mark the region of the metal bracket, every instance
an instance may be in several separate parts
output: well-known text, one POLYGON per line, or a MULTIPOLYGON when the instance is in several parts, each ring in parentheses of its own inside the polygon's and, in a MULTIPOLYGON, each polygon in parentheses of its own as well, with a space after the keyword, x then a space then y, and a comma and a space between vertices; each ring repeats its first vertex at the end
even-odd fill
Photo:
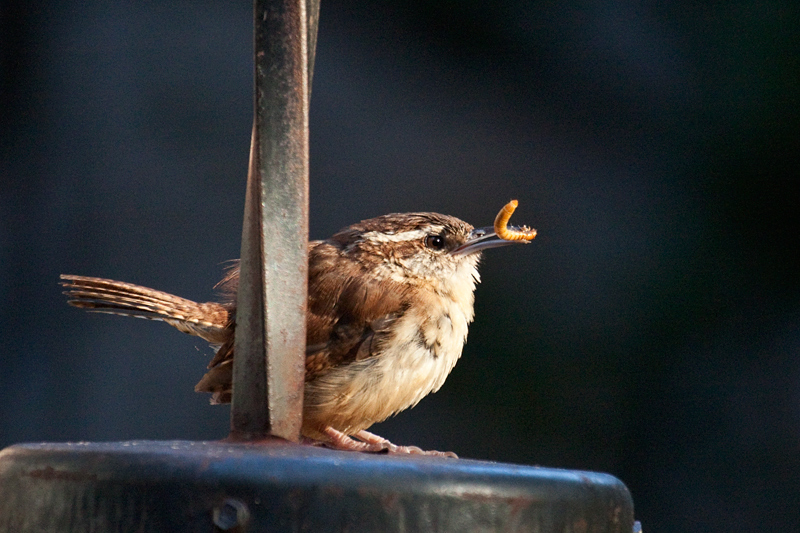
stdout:
POLYGON ((232 438, 248 440, 274 436, 298 442, 302 420, 306 324, 308 215, 308 107, 319 14, 319 0, 256 0, 254 4, 255 109, 244 217, 237 308, 231 427, 232 438))

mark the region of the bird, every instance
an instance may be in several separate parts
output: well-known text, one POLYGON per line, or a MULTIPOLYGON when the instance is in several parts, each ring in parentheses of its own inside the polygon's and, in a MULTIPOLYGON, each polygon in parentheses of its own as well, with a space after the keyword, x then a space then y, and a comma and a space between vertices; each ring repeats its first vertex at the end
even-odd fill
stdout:
MULTIPOLYGON (((517 205, 515 200, 498 213, 494 227, 477 228, 455 217, 431 212, 386 214, 345 227, 327 239, 308 242, 307 344, 301 433, 306 441, 341 450, 455 456, 454 452, 424 451, 414 446, 399 446, 366 430, 372 425, 415 405, 424 397, 439 390, 460 357, 474 313, 474 292, 480 280, 478 266, 483 250, 530 241, 537 232, 526 227, 507 230, 508 217, 517 205)), ((216 351, 195 391, 211 393, 211 404, 230 403, 232 395, 232 370, 235 351, 236 298, 239 278, 238 262, 234 262, 216 287, 220 292, 219 301, 200 303, 146 287, 108 279, 62 274, 61 279, 70 305, 92 311, 163 321, 179 330, 206 340, 216 351)))

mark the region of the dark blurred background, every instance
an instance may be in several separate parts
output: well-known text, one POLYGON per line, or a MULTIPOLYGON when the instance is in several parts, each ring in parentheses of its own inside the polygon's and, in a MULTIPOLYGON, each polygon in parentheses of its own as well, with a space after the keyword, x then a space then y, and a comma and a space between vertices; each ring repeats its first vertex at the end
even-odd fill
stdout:
MULTIPOLYGON (((311 238, 324 238, 345 225, 387 212, 432 210, 486 226, 509 198, 521 201, 515 220, 539 229, 532 246, 490 251, 484 259, 474 322, 462 359, 441 391, 374 430, 396 442, 457 451, 462 457, 610 472, 627 483, 646 531, 792 531, 800 520, 800 286, 798 191, 800 50, 800 8, 796 2, 528 2, 323 0, 311 111, 311 238)), ((82 312, 67 306, 56 281, 61 272, 123 279, 199 300, 210 300, 225 260, 238 256, 252 110, 252 8, 250 2, 5 2, 1 7, 0 324, 1 330, 0 447, 23 441, 158 439, 216 439, 227 435, 229 410, 192 391, 212 352, 203 342, 160 324, 82 312)))

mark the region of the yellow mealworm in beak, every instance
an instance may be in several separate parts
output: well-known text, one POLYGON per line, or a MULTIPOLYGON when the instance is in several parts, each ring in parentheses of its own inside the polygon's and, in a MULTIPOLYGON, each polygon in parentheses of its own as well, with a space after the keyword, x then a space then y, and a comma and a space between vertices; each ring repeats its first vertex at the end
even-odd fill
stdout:
POLYGON ((515 241, 525 240, 529 241, 535 238, 537 233, 536 230, 524 226, 518 230, 508 228, 508 223, 518 204, 518 200, 512 200, 501 209, 494 222, 494 230, 497 236, 504 240, 515 241))

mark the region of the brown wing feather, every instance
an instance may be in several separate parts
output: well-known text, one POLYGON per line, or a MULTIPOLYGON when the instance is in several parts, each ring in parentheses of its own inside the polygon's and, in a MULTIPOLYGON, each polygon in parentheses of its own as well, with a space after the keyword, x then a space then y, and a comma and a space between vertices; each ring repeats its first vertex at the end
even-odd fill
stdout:
POLYGON ((314 248, 309 275, 308 340, 306 367, 306 381, 310 381, 331 368, 376 355, 385 329, 407 309, 408 293, 401 285, 390 280, 377 280, 365 273, 362 265, 354 261, 343 253, 341 244, 328 241, 314 248))
MULTIPOLYGON (((409 294, 401 285, 389 280, 378 281, 363 273, 363 268, 344 254, 342 244, 330 241, 314 241, 309 244, 309 293, 307 319, 306 381, 310 381, 334 367, 376 355, 386 329, 407 310, 409 294)), ((209 371, 197 385, 195 390, 213 393, 212 402, 221 403, 230 401, 231 362, 234 355, 232 332, 236 324, 231 320, 231 340, 220 348, 209 365, 209 371)), ((238 263, 232 267, 219 285, 234 303, 238 286, 238 263)), ((235 317, 235 309, 230 315, 235 317)))

